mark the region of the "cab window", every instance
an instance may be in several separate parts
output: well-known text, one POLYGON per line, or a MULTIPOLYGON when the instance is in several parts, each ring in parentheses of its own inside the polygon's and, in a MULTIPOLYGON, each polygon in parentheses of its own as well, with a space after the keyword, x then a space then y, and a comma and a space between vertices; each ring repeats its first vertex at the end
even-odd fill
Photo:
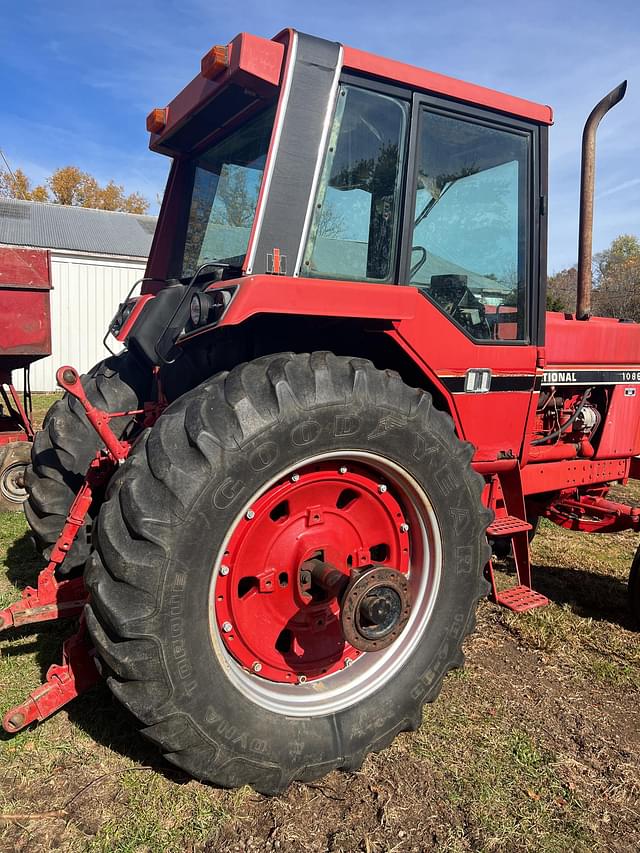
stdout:
POLYGON ((444 311, 471 337, 478 340, 523 341, 527 339, 527 310, 530 137, 529 133, 509 130, 422 107, 418 138, 411 252, 410 282, 444 311))
POLYGON ((388 282, 394 279, 401 200, 401 190, 408 108, 404 101, 344 84, 339 90, 337 104, 301 272, 305 276, 381 282, 388 282))

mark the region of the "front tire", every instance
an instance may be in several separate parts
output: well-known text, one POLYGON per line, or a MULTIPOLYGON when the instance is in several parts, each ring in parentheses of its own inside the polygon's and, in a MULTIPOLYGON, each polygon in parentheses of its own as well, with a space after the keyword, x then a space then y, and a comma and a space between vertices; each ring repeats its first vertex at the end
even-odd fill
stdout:
POLYGON ((227 787, 250 784, 263 793, 278 793, 293 780, 309 781, 337 768, 356 769, 368 752, 388 745, 399 731, 420 726, 422 705, 436 697, 446 671, 462 664, 461 643, 473 627, 476 602, 485 589, 482 572, 489 555, 485 532, 491 514, 481 504, 482 479, 470 469, 471 446, 456 439, 450 418, 433 408, 429 394, 406 386, 395 372, 378 370, 365 360, 315 353, 270 355, 214 377, 175 402, 138 444, 110 486, 85 576, 91 595, 87 623, 112 691, 144 725, 144 732, 172 761, 195 777, 227 787), (337 604, 320 595, 301 604, 296 566, 316 553, 343 570, 371 563, 401 570, 408 580, 413 604, 408 624, 385 650, 357 652, 337 629, 337 604))

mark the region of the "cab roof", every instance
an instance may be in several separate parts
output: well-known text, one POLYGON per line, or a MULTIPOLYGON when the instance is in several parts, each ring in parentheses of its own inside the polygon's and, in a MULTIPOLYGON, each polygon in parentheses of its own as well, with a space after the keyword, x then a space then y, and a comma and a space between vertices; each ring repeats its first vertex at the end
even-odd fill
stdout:
POLYGON ((551 107, 464 81, 357 49, 345 46, 343 56, 343 67, 390 82, 395 83, 428 93, 443 95, 478 106, 485 107, 539 123, 549 125, 553 123, 553 115, 551 107))
MULTIPOLYGON (((283 81, 287 64, 287 48, 297 36, 296 31, 287 28, 271 39, 240 33, 226 46, 217 46, 204 57, 200 72, 164 109, 154 110, 152 114, 162 114, 162 123, 156 127, 147 123, 151 133, 150 148, 170 154, 172 149, 162 143, 169 137, 174 137, 191 117, 199 113, 228 85, 240 87, 247 95, 259 98, 271 97, 283 81), (222 50, 226 58, 226 65, 213 76, 207 72, 210 54, 214 50, 222 50)), ((519 118, 546 125, 553 124, 553 115, 550 107, 474 84, 347 46, 342 46, 342 69, 422 92, 440 95, 473 105, 498 111, 519 118)))

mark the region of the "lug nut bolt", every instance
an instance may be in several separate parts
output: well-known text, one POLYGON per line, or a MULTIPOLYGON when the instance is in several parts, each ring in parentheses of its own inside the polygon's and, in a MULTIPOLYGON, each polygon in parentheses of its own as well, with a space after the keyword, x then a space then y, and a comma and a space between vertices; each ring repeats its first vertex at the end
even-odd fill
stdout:
POLYGON ((343 475, 347 473, 347 469, 348 470, 346 466, 341 466, 339 469, 339 473, 343 475))
POLYGON ((400 532, 404 533, 408 532, 409 528, 409 525, 406 523, 402 523, 400 526, 400 532))
POLYGON ((385 484, 381 484, 378 488, 379 493, 383 494, 384 493, 387 491, 387 487, 385 484))
POLYGON ((260 662, 256 661, 252 664, 252 671, 255 673, 259 673, 262 669, 262 665, 260 662))
POLYGON ((230 622, 226 621, 224 622, 223 622, 221 627, 223 632, 225 633, 229 633, 232 629, 232 625, 230 622))
POLYGON ((251 509, 246 512, 246 519, 248 520, 252 520, 255 516, 255 512, 251 509))
POLYGON ((344 660, 343 664, 345 668, 349 667, 353 662, 352 658, 346 657, 344 660))
POLYGON ((291 482, 296 482, 300 479, 300 475, 296 473, 291 476, 291 482))
POLYGON ((221 565, 220 568, 220 575, 224 576, 228 575, 230 571, 229 567, 225 565, 221 565))
POLYGON ((305 683, 307 681, 307 677, 304 675, 302 674, 298 676, 298 683, 301 684, 305 683))

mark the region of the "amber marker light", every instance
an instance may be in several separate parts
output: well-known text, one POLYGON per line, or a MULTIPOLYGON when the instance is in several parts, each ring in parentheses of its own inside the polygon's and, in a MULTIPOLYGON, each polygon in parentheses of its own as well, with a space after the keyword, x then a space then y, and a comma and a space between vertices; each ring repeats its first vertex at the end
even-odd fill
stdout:
POLYGON ((146 121, 146 127, 148 132, 156 134, 161 132, 165 128, 167 121, 167 116, 168 110, 165 108, 154 108, 148 115, 146 121))
POLYGON ((229 53, 228 46, 220 45, 216 45, 203 56, 201 63, 201 74, 208 79, 212 79, 216 77, 229 66, 229 53))

